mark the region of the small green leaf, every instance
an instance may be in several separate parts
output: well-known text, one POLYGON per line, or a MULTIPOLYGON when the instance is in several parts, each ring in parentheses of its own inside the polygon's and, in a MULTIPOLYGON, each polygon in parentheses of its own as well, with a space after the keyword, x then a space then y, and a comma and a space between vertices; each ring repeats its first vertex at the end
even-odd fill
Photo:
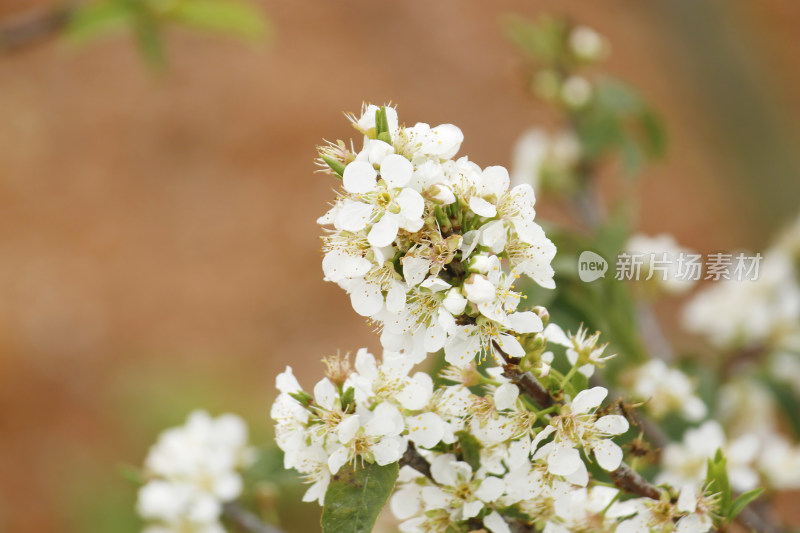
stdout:
POLYGON ((76 42, 84 42, 103 34, 122 29, 129 25, 133 25, 134 17, 134 11, 127 3, 121 2, 106 1, 104 2, 83 4, 78 6, 69 19, 66 31, 67 37, 76 42))
POLYGON ((744 508, 755 500, 764 492, 764 488, 757 488, 742 494, 733 501, 732 505, 727 517, 729 521, 733 521, 741 512, 744 508))
POLYGON ((343 177, 344 169, 345 169, 345 165, 338 161, 328 156, 321 156, 322 160, 340 177, 343 177))
POLYGON ((391 145, 391 138, 389 128, 388 119, 385 106, 383 106, 376 111, 376 139, 383 141, 391 145))
POLYGON ((352 406, 355 410, 355 401, 354 394, 355 392, 353 387, 348 387, 341 396, 341 407, 344 412, 348 412, 348 409, 352 406))
POLYGON ((476 438, 470 433, 466 431, 460 431, 456 433, 461 447, 463 459, 466 462, 471 466, 474 472, 480 468, 480 444, 476 438))
POLYGON ((362 467, 352 468, 348 465, 343 466, 332 479, 326 493, 321 523, 323 533, 370 533, 381 510, 391 494, 399 471, 398 462, 383 466, 367 463, 362 467))
POLYGON ((264 36, 268 30, 268 24, 262 13, 254 7, 247 4, 230 0, 182 0, 165 14, 166 18, 188 26, 200 29, 224 32, 252 39, 264 36))

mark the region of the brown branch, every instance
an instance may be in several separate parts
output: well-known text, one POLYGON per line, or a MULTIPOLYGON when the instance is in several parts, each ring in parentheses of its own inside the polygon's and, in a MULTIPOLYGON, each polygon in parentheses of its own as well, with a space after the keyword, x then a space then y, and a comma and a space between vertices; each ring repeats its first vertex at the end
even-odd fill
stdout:
POLYGON ((503 366, 503 375, 519 388, 521 392, 525 394, 535 401, 540 407, 547 408, 553 405, 554 401, 547 390, 541 384, 530 372, 523 372, 515 363, 505 363, 503 366))
POLYGON ((521 392, 527 395, 537 403, 541 408, 548 408, 554 404, 554 400, 549 393, 531 373, 522 371, 518 366, 519 360, 512 357, 502 350, 497 342, 493 341, 493 346, 496 351, 500 353, 503 359, 503 375, 519 388, 521 392))
POLYGON ((657 488, 623 462, 620 467, 610 473, 610 475, 616 487, 623 491, 656 500, 660 499, 663 493, 661 489, 657 488))
POLYGON ((416 470, 427 478, 431 478, 430 465, 426 459, 420 455, 413 443, 409 442, 407 449, 403 456, 399 462, 400 467, 409 466, 416 470))
POLYGON ((8 21, 0 22, 0 52, 6 52, 20 49, 36 43, 53 36, 64 28, 74 10, 74 5, 64 5, 45 11, 41 10, 28 14, 14 17, 8 21))
POLYGON ((228 502, 223 507, 223 515, 230 519, 233 524, 241 531, 249 533, 283 533, 282 530, 278 529, 273 526, 263 523, 256 515, 240 506, 237 502, 228 502))

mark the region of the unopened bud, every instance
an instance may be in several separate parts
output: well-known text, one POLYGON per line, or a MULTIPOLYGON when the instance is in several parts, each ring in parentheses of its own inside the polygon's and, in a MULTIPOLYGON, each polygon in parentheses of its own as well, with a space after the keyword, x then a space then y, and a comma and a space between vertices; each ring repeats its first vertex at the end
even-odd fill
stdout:
POLYGON ((544 326, 548 325, 550 315, 548 311, 545 307, 541 306, 534 306, 531 310, 540 317, 544 326))
POLYGON ((494 285, 484 276, 479 274, 472 274, 463 285, 463 292, 467 299, 475 304, 488 303, 495 299, 496 289, 494 285))
POLYGON ((462 296, 458 288, 454 288, 449 290, 445 298, 442 303, 446 310, 455 316, 458 316, 462 314, 467 304, 467 299, 462 296))
POLYGON ((448 205, 455 202, 456 198, 452 190, 447 185, 441 184, 434 184, 424 192, 423 196, 435 203, 443 205, 448 205))

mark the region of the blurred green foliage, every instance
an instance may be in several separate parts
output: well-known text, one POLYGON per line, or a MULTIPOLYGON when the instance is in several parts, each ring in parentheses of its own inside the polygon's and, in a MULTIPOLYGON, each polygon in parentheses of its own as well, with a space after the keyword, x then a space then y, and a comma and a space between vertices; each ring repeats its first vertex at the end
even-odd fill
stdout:
POLYGON ((235 0, 98 0, 78 5, 68 18, 67 35, 75 42, 85 42, 108 33, 118 31, 128 31, 132 33, 143 56, 152 67, 161 68, 166 64, 163 32, 167 27, 175 26, 206 31, 218 32, 250 40, 261 38, 270 32, 269 23, 260 10, 253 5, 235 0))

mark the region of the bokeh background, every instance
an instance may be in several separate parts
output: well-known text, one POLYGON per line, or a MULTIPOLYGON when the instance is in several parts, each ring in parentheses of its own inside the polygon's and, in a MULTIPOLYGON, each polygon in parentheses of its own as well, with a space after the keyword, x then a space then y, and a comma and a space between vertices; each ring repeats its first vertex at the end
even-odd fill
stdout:
MULTIPOLYGON (((133 508, 135 489, 119 472, 127 465, 138 465, 160 429, 181 422, 193 407, 240 412, 250 421, 255 443, 267 442, 274 375, 290 363, 309 386, 321 357, 340 349, 377 348, 377 340, 338 287, 322 282, 317 218, 332 198, 330 177, 314 173, 315 144, 354 134, 341 112, 359 110, 362 101, 397 103, 404 122, 456 123, 467 137, 462 151, 480 164, 509 164, 513 141, 531 125, 555 126, 552 115, 525 91, 521 58, 502 34, 503 15, 565 14, 606 34, 613 48, 607 70, 638 87, 662 114, 671 137, 667 158, 647 170, 637 187, 641 199, 640 228, 647 233, 670 231, 685 245, 704 252, 760 248, 800 207, 798 128, 800 116, 800 3, 790 0, 730 2, 724 0, 488 1, 263 0, 258 3, 274 27, 270 39, 256 44, 174 30, 167 35, 168 70, 154 75, 126 35, 110 37, 77 49, 56 38, 0 56, 0 530, 17 533, 137 531, 133 508)), ((48 5, 37 0, 1 0, 0 21, 48 5)), ((539 198, 539 217, 563 220, 565 216, 539 198)), ((604 191, 613 195, 615 167, 603 169, 604 191)), ((675 304, 659 312, 673 324, 675 304)))

